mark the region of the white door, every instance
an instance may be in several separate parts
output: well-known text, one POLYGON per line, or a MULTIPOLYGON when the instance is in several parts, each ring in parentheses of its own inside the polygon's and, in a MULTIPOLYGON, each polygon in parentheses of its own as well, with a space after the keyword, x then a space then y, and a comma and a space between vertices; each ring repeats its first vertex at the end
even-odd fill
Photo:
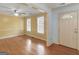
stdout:
POLYGON ((59 40, 61 41, 59 41, 61 45, 67 46, 68 47, 75 48, 76 50, 77 46, 77 30, 76 32, 77 28, 77 12, 70 12, 68 13, 64 13, 60 14, 59 19, 59 40))
POLYGON ((79 10, 78 12, 78 33, 77 38, 78 36, 77 43, 77 48, 79 51, 79 10))

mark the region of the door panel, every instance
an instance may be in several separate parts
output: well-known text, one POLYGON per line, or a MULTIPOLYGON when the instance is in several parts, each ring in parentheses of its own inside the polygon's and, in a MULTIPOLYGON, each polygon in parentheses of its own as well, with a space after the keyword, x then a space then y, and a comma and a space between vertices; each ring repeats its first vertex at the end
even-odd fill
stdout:
POLYGON ((77 48, 79 51, 79 10, 78 12, 78 33, 77 38, 78 36, 77 43, 77 48))
POLYGON ((77 12, 68 12, 70 13, 66 13, 60 14, 59 21, 59 34, 60 44, 64 45, 68 47, 75 48, 77 48, 77 33, 76 35, 77 31, 76 33, 77 25, 77 12))

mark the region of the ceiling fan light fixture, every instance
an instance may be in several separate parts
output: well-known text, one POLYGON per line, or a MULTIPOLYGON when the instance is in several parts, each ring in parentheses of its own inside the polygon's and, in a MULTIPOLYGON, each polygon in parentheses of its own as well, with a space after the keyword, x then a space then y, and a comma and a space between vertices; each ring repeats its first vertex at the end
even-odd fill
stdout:
POLYGON ((14 14, 15 16, 19 16, 19 14, 17 13, 14 14))

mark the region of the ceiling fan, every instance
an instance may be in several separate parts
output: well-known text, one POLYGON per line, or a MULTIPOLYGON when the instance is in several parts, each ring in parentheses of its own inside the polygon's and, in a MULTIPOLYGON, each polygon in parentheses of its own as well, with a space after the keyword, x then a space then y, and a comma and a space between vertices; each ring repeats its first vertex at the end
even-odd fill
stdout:
MULTIPOLYGON (((4 13, 4 10, 7 14, 17 16, 27 16, 35 14, 30 10, 27 10, 27 8, 25 9, 19 8, 13 7, 15 8, 11 7, 8 7, 4 5, 0 5, 0 11, 1 9, 4 13)), ((40 12, 45 12, 45 11, 36 7, 28 7, 31 8, 40 12)), ((26 5, 25 4, 25 6, 26 6, 26 5)))
POLYGON ((14 14, 15 16, 19 16, 18 10, 14 10, 14 14))
POLYGON ((26 13, 20 12, 20 11, 15 9, 14 11, 14 15, 17 16, 26 16, 26 13))
POLYGON ((22 10, 19 9, 6 7, 7 6, 1 6, 0 4, 0 10, 1 8, 4 12, 7 8, 7 12, 10 12, 10 15, 18 16, 22 16, 20 15, 24 16, 27 14, 20 11, 22 10))

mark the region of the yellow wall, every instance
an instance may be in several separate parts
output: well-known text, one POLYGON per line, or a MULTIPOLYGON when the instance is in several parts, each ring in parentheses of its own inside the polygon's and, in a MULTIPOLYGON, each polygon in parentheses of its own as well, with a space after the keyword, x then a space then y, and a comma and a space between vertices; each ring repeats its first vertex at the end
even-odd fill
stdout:
POLYGON ((27 32, 26 30, 27 26, 26 28, 27 24, 25 23, 26 27, 25 25, 25 34, 28 35, 38 38, 43 40, 47 40, 47 14, 45 13, 43 14, 38 14, 38 15, 25 18, 25 22, 26 22, 27 18, 31 18, 31 22, 32 26, 31 24, 32 30, 31 32, 27 32), (45 32, 46 33, 42 34, 37 33, 37 25, 36 27, 37 23, 37 17, 39 17, 40 16, 44 16, 45 18, 45 32))
POLYGON ((9 36, 13 35, 22 34, 23 32, 23 20, 22 19, 24 18, 14 16, 10 16, 2 14, 0 14, 0 38, 3 37, 7 36, 11 35, 9 36))
POLYGON ((47 14, 45 13, 43 14, 39 14, 35 16, 27 17, 22 17, 10 16, 2 14, 0 14, 0 38, 5 38, 5 37, 14 35, 15 37, 15 35, 24 34, 32 36, 43 40, 47 40, 47 14), (36 31, 37 27, 36 24, 37 26, 37 17, 39 17, 40 16, 44 16, 45 18, 45 32, 46 33, 42 34, 37 33, 37 29, 36 31), (31 28, 32 26, 32 32, 27 32, 26 29, 26 25, 27 27, 26 22, 27 18, 31 18, 32 24, 31 28))

